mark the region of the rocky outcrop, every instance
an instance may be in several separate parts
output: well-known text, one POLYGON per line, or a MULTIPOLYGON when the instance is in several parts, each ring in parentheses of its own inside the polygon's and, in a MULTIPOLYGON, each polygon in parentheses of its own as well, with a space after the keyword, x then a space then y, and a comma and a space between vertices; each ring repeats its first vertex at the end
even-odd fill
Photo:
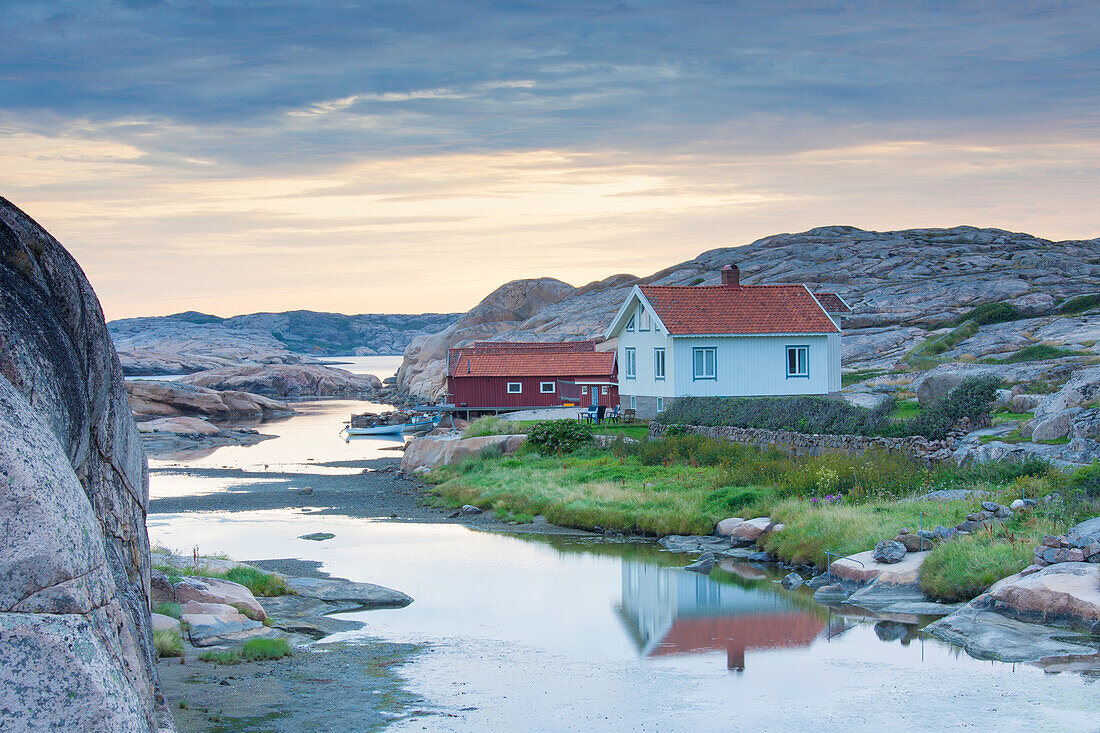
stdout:
POLYGON ((524 341, 538 340, 534 335, 517 334, 521 327, 545 306, 558 302, 576 291, 572 286, 552 278, 512 281, 496 289, 463 317, 441 332, 417 337, 405 350, 403 363, 396 376, 398 386, 411 393, 434 399, 440 397, 445 385, 447 355, 448 349, 478 341, 491 340, 502 334, 524 341))
POLYGON ((294 414, 295 410, 286 403, 255 394, 234 390, 220 391, 185 383, 153 380, 128 380, 125 384, 130 407, 138 421, 164 418, 199 417, 222 421, 241 421, 256 422, 294 414))
POLYGON ((260 313, 223 318, 191 311, 162 317, 133 318, 111 322, 108 327, 119 351, 125 372, 134 375, 180 374, 243 364, 278 364, 317 363, 310 355, 350 355, 401 354, 415 337, 440 331, 455 321, 461 314, 374 314, 348 315, 307 311, 260 313))
MULTIPOLYGON (((1027 343, 994 338, 999 345, 981 353, 1000 353, 1042 340, 1097 352, 1095 326, 1086 319, 1058 319, 1048 316, 1057 300, 1100 291, 1100 240, 1054 242, 1025 234, 969 227, 873 232, 850 227, 836 226, 768 237, 744 246, 716 249, 643 278, 620 274, 576 289, 536 308, 528 317, 495 321, 492 327, 462 335, 461 319, 445 339, 422 339, 406 349, 400 386, 426 396, 437 396, 443 384, 445 349, 466 339, 563 340, 601 337, 631 288, 636 283, 667 285, 718 284, 720 266, 736 262, 746 283, 805 283, 816 289, 838 292, 856 308, 845 321, 843 362, 846 369, 890 369, 935 330, 951 324, 964 312, 983 303, 1009 302, 1026 315, 1042 316, 1045 320, 1031 324, 1027 343)), ((1011 324, 996 324, 998 331, 1012 332, 1011 324)), ((981 339, 990 327, 983 327, 974 338, 981 339)))
POLYGON ((149 606, 149 549, 145 521, 148 492, 145 460, 123 386, 122 370, 107 333, 98 300, 78 265, 57 241, 9 202, 0 198, 0 730, 149 731, 172 723, 158 697, 149 606))
POLYGON ((463 439, 451 436, 426 437, 414 439, 407 444, 402 458, 401 469, 408 472, 429 470, 438 466, 455 464, 467 459, 477 457, 489 452, 499 456, 515 452, 526 440, 526 435, 494 435, 463 439))
POLYGON ((381 387, 381 381, 373 375, 356 375, 346 370, 320 365, 277 365, 265 366, 250 365, 212 370, 190 375, 179 380, 180 384, 197 386, 222 391, 238 391, 280 397, 360 396, 378 391, 381 387))

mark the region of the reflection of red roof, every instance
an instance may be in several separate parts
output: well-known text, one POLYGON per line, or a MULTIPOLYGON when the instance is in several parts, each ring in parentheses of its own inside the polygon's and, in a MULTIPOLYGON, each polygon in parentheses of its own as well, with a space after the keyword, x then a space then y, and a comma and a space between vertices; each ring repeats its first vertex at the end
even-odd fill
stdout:
POLYGON ((837 333, 838 329, 804 285, 745 285, 741 286, 640 286, 641 290, 671 335, 802 333, 837 333))
POLYGON ((834 313, 838 314, 851 313, 851 308, 846 305, 840 296, 835 293, 814 293, 815 296, 828 313, 834 313))
POLYGON ((662 656, 723 649, 765 649, 809 646, 827 625, 808 613, 789 613, 784 614, 758 614, 731 616, 678 617, 663 639, 653 649, 651 656, 662 656))
POLYGON ((458 356, 451 373, 452 377, 513 377, 530 376, 589 377, 598 376, 610 378, 614 372, 615 352, 541 353, 480 353, 463 350, 458 356))

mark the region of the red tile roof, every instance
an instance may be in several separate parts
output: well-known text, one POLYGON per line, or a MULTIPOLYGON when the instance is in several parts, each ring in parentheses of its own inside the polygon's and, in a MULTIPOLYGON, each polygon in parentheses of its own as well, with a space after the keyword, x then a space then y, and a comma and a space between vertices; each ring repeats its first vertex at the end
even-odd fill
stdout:
POLYGON ((745 285, 736 287, 724 286, 640 286, 641 290, 671 335, 803 333, 838 333, 837 327, 803 285, 745 285))
POLYGON ((478 353, 473 350, 464 350, 458 356, 450 375, 454 377, 506 377, 545 376, 564 377, 597 376, 610 378, 614 371, 615 352, 539 353, 478 353))
POLYGON ((584 341, 544 342, 521 342, 487 341, 475 342, 474 347, 465 347, 469 349, 475 349, 479 351, 488 350, 499 352, 532 351, 555 351, 588 352, 595 351, 596 341, 591 339, 584 341))
POLYGON ((814 293, 815 296, 828 313, 842 314, 851 312, 851 307, 850 309, 836 293, 814 293))

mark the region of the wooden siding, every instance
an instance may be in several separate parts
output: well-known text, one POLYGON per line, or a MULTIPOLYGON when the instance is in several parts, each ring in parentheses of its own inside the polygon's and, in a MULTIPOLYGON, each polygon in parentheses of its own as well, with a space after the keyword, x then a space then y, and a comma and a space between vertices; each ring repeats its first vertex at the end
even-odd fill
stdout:
MULTIPOLYGON (((553 377, 448 377, 448 402, 461 409, 522 409, 542 407, 556 407, 562 405, 556 380, 577 381, 614 381, 613 375, 595 375, 581 376, 573 375, 553 377), (522 383, 522 394, 507 393, 507 385, 510 381, 522 383), (540 383, 553 380, 556 390, 552 393, 541 393, 540 383)), ((618 404, 618 388, 611 384, 606 395, 601 392, 599 404, 609 406, 618 404)), ((590 396, 582 396, 583 406, 591 405, 590 396)))

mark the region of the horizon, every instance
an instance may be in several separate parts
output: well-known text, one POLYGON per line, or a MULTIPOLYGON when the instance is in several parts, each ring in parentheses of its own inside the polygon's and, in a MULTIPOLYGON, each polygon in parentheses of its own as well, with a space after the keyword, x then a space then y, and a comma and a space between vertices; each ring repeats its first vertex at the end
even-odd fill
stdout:
POLYGON ((1083 0, 995 2, 983 0, 943 6, 876 0, 843 4, 814 0, 763 6, 756 3, 439 3, 287 3, 258 9, 236 1, 103 0, 79 4, 14 0, 0 22, 8 43, 0 52, 0 192, 65 244, 87 273, 110 320, 195 310, 215 314, 309 310, 340 313, 465 312, 503 282, 545 276, 580 285, 625 272, 643 276, 710 250, 839 222, 875 231, 967 225, 1023 232, 1054 241, 1092 239, 1100 230, 1093 199, 1100 186, 1100 48, 1092 31, 1100 22, 1100 6, 1083 0))

